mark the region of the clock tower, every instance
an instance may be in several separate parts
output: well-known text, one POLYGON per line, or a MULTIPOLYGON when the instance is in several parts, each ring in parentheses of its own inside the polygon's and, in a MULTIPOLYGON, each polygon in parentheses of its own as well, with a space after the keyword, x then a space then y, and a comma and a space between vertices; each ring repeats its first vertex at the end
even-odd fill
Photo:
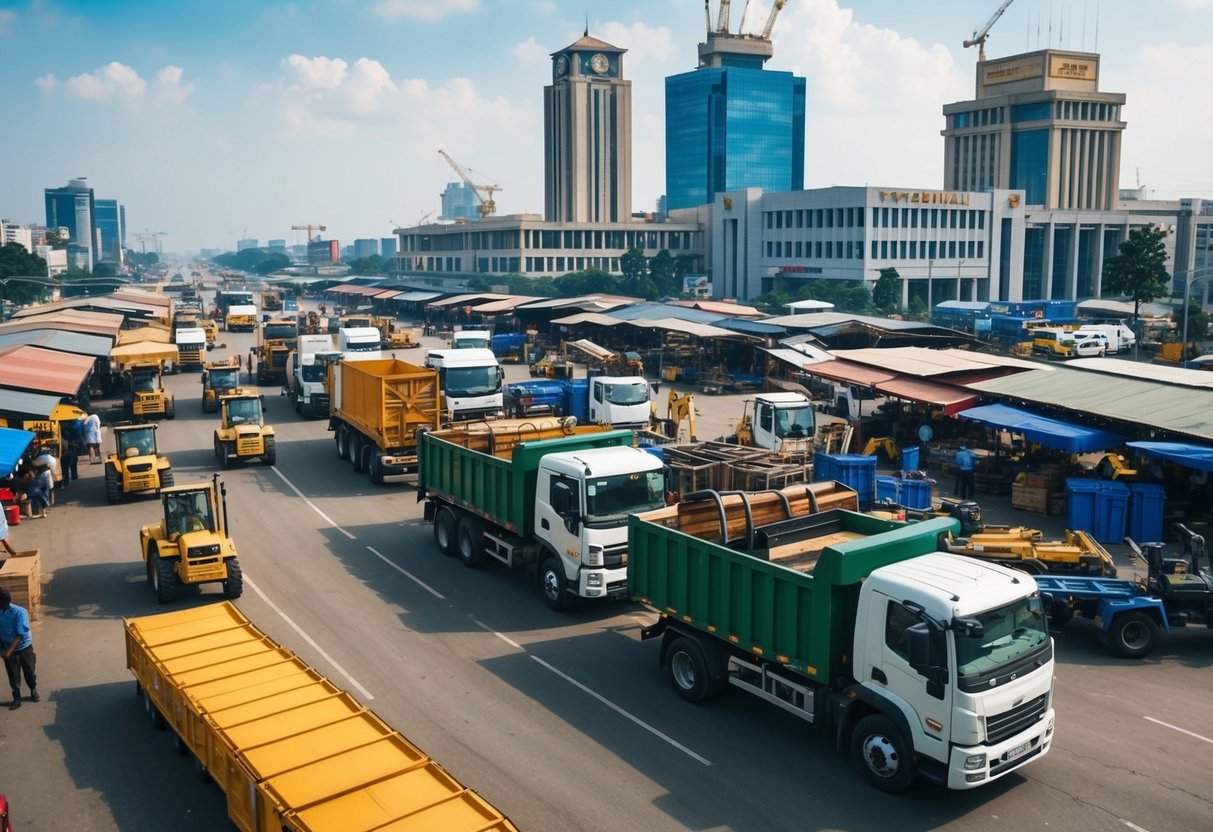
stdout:
POLYGON ((545 218, 551 222, 627 222, 631 214, 631 84, 622 77, 623 50, 587 34, 581 39, 552 55, 552 82, 544 90, 545 130, 545 218))

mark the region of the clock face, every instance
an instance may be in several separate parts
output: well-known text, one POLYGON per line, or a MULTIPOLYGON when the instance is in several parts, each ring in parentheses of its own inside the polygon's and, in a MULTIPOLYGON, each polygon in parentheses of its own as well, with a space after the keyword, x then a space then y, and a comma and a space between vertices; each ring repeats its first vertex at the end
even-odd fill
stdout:
POLYGON ((556 60, 555 68, 558 75, 563 75, 567 72, 568 66, 568 58, 564 55, 559 55, 556 60))
POLYGON ((597 53, 590 58, 589 63, 590 69, 597 74, 601 75, 606 73, 609 68, 609 62, 606 56, 601 53, 597 53))

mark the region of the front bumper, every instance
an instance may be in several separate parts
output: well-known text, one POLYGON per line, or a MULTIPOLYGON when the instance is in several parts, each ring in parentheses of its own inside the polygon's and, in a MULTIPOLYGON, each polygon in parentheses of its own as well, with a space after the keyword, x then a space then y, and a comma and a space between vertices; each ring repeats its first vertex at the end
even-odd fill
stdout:
POLYGON ((578 596, 586 598, 617 598, 627 596, 627 568, 614 569, 590 568, 582 568, 579 573, 578 584, 578 596))
POLYGON ((969 747, 953 747, 950 755, 947 787, 953 789, 972 789, 998 779, 1025 764, 1043 757, 1050 750, 1053 737, 1055 710, 1049 709, 1029 728, 997 744, 969 747), (965 769, 966 758, 981 754, 986 754, 985 765, 975 769, 965 769))

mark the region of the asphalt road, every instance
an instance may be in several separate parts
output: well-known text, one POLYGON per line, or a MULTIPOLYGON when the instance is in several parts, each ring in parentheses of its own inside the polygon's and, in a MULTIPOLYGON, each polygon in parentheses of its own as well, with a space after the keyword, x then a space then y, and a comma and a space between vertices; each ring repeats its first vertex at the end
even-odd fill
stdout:
MULTIPOLYGON (((302 422, 275 388, 261 389, 279 438, 277 467, 249 466, 224 473, 234 540, 248 581, 238 605, 255 624, 334 680, 527 830, 973 830, 1208 830, 1213 819, 1207 762, 1213 743, 1213 699, 1208 695, 1213 634, 1201 629, 1175 633, 1145 662, 1110 659, 1087 626, 1075 621, 1058 639, 1057 734, 1051 755, 984 789, 955 793, 923 785, 895 798, 868 788, 811 726, 737 691, 696 707, 677 698, 656 665, 657 644, 640 642, 639 630, 653 615, 627 602, 588 603, 565 615, 550 611, 527 576, 492 566, 473 572, 437 553, 411 486, 376 487, 338 459, 324 421, 302 422)), ((14 712, 0 709, 0 792, 8 793, 17 830, 216 830, 227 825, 224 797, 215 786, 197 782, 188 759, 175 755, 168 735, 150 729, 124 662, 122 618, 162 612, 146 583, 137 547, 138 527, 158 520, 159 502, 150 496, 106 507, 101 467, 84 464, 80 481, 58 499, 46 523, 24 522, 11 531, 17 547, 43 549, 44 602, 34 628, 43 700, 14 712)), ((160 423, 159 437, 180 483, 211 477, 213 415, 201 413, 197 375, 178 375, 167 380, 177 397, 177 419, 160 423)), ((702 437, 736 419, 741 401, 699 399, 702 437)), ((231 351, 247 352, 252 336, 220 333, 231 351)), ((209 587, 172 607, 215 602, 219 591, 209 587)))

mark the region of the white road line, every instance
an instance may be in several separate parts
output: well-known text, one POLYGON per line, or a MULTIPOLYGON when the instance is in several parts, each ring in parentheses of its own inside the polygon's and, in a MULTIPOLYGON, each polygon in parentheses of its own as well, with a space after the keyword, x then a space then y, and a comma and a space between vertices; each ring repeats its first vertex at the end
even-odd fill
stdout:
POLYGON ((330 518, 313 503, 275 466, 271 466, 270 469, 275 474, 300 498, 322 518, 338 531, 345 535, 349 539, 356 539, 356 536, 343 528, 330 518))
POLYGON ((373 700, 374 696, 340 665, 312 638, 266 595, 245 573, 243 582, 251 589, 316 651, 367 700, 373 700))
POLYGON ((1124 825, 1135 832, 1148 832, 1150 831, 1125 819, 1121 818, 1118 820, 1124 825))
POLYGON ((707 767, 712 765, 711 761, 696 753, 667 735, 622 708, 556 668, 537 656, 529 655, 532 659, 547 669, 626 718, 707 767))
POLYGON ((1143 718, 1154 723, 1203 741, 1207 743, 1213 744, 1213 739, 1187 730, 1151 717, 1145 716, 1143 718))
POLYGON ((443 595, 415 576, 395 563, 372 547, 368 545, 366 548, 372 553, 381 559, 385 563, 402 574, 439 599, 446 600, 444 595, 443 595))
POLYGON ((526 653, 526 648, 499 632, 492 629, 469 613, 469 618, 478 626, 515 648, 526 653))

